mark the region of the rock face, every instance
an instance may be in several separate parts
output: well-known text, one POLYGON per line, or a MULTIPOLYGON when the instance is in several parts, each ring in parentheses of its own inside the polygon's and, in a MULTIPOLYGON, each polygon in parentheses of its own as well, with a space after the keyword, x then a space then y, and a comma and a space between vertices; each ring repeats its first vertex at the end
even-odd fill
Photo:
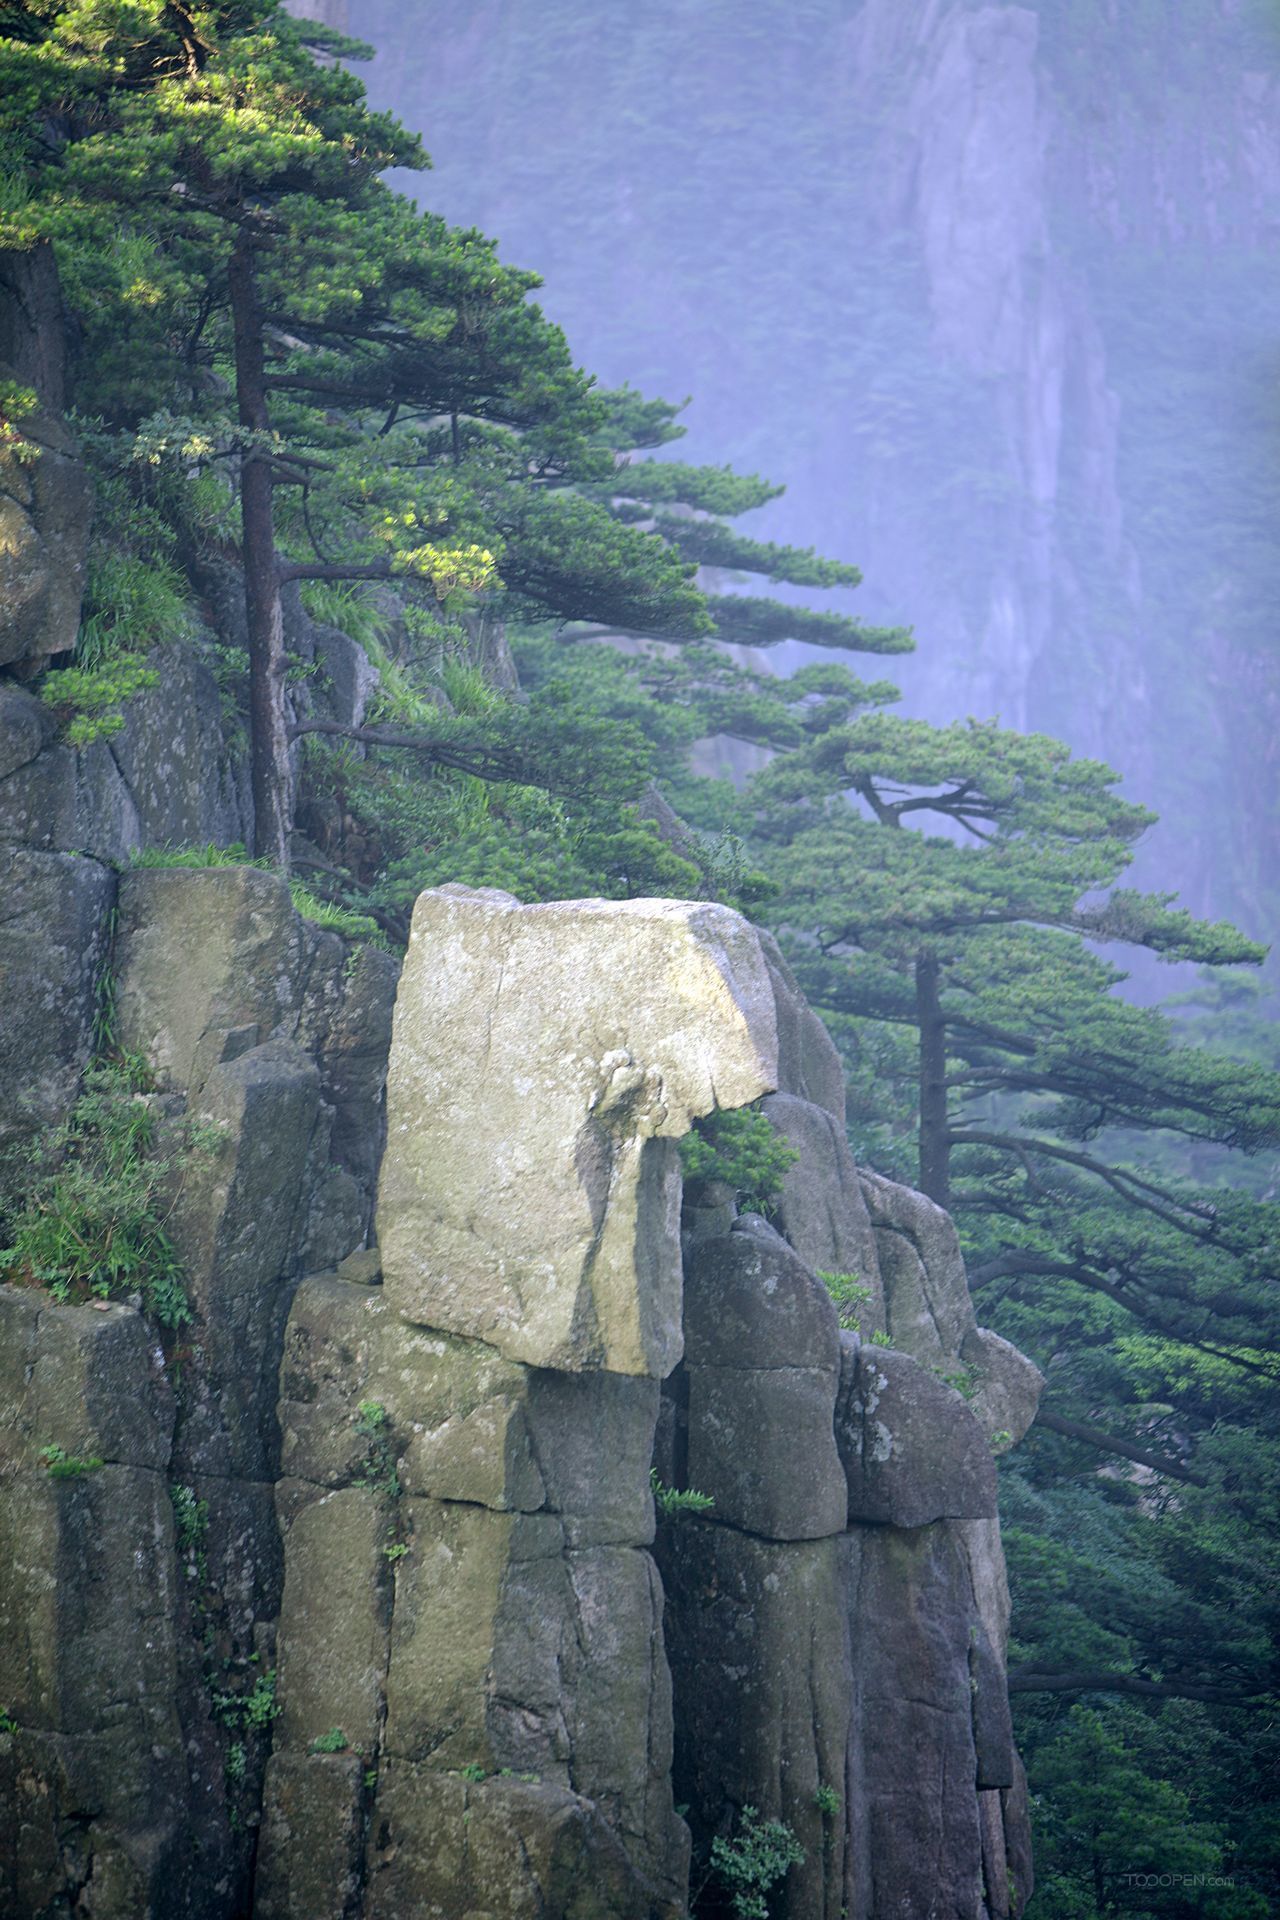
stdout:
POLYGON ((378 1212, 386 1287, 407 1319, 483 1339, 531 1365, 665 1375, 679 1357, 679 1173, 674 1144, 700 1114, 747 1104, 773 1087, 777 1069, 776 1015, 758 936, 727 908, 658 901, 556 903, 525 907, 501 892, 441 889, 419 899, 397 1008, 388 1143, 378 1212))
POLYGON ((0 1736, 0 1910, 21 1917, 82 1910, 116 1919, 224 1920, 248 1908, 255 1822, 271 1720, 271 1673, 283 1571, 272 1487, 279 1471, 278 1372, 285 1322, 300 1272, 361 1245, 371 1221, 395 963, 300 922, 280 879, 246 868, 129 872, 120 882, 94 860, 17 848, 8 851, 13 914, 4 958, 6 992, 39 1017, 5 1026, 6 1109, 46 1123, 65 1118, 90 1049, 104 968, 115 977, 115 1043, 146 1054, 161 1091, 154 1096, 179 1163, 166 1229, 182 1261, 193 1320, 164 1341, 128 1303, 55 1306, 39 1292, 0 1287, 0 1608, 5 1644, 0 1688, 13 1729, 0 1736))
MULTIPOLYGON (((37 410, 24 415, 18 425, 27 452, 17 453, 7 443, 0 451, 0 665, 40 663, 73 647, 78 633, 90 509, 90 486, 73 437, 54 413, 37 410)), ((0 362, 0 380, 10 380, 13 371, 0 362)))
POLYGON ((422 901, 390 1040, 394 963, 300 922, 279 879, 250 868, 130 870, 117 882, 95 860, 18 848, 21 887, 50 910, 50 1065, 14 1044, 5 1068, 40 1120, 64 1115, 88 1050, 110 907, 116 1041, 149 1059, 162 1126, 186 1142, 169 1220, 194 1319, 162 1342, 130 1304, 53 1304, 40 1292, 0 1286, 0 1756, 0 1906, 20 1920, 81 1911, 110 1920, 677 1920, 746 1806, 790 1826, 804 1854, 769 1898, 787 1920, 887 1920, 904 1912, 1006 1920, 1031 1890, 1026 1811, 1003 1683, 1008 1614, 990 1454, 1030 1417, 1038 1378, 1019 1354, 974 1325, 951 1223, 919 1196, 854 1168, 843 1142, 830 1044, 767 942, 729 911, 660 901, 520 907, 507 896, 447 889, 422 901), (699 1113, 758 1098, 797 1153, 774 1223, 736 1214, 727 1187, 681 1215, 677 1138, 699 1113), (841 1326, 817 1264, 859 1282, 861 1334, 841 1326), (389 1045, 391 1134, 370 1247, 389 1045))

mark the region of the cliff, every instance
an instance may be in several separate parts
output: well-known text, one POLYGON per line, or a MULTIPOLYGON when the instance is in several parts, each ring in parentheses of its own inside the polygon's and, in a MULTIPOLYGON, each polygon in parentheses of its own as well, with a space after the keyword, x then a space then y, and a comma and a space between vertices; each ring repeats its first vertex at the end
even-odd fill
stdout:
MULTIPOLYGON (((20 676, 74 639, 78 595, 65 567, 0 685, 0 842, 9 900, 0 945, 7 1005, 0 1088, 12 1140, 46 1150, 47 1191, 84 1202, 95 1164, 155 1215, 151 1263, 105 1287, 18 1262, 0 1293, 0 1905, 17 1920, 463 1920, 463 1915, 632 1920, 715 1910, 714 1861, 744 1861, 755 1821, 786 1831, 791 1864, 771 1898, 793 1920, 946 1910, 979 1920, 1019 1913, 1031 1889, 1024 1783, 1012 1743, 1004 1675, 1008 1614, 991 1457, 1030 1424, 1040 1382, 1029 1362, 975 1324, 955 1232, 939 1208, 850 1161, 838 1055, 770 940, 725 907, 667 901, 518 903, 506 894, 447 888, 421 896, 406 962, 299 917, 283 879, 247 865, 138 865, 144 848, 232 844, 248 825, 241 738, 216 676, 217 647, 235 639, 235 578, 209 572, 196 624, 113 736, 75 747, 20 676), (757 1102, 791 1153, 771 1222, 711 1176, 684 1180, 678 1142, 700 1118, 757 1102), (858 1291, 855 1329, 820 1275, 858 1291)), ((86 530, 64 507, 84 482, 46 391, 42 431, 68 469, 59 499, 27 493, 28 576, 86 530)), ((350 716, 368 689, 359 648, 292 608, 293 653, 328 665, 323 699, 350 716)))

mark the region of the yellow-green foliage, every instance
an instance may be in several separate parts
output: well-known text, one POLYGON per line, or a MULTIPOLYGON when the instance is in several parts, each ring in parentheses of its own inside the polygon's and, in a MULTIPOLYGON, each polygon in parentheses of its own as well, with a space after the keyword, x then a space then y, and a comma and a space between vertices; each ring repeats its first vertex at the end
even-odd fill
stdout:
POLYGON ((774 1129, 758 1105, 747 1108, 715 1112, 698 1123, 679 1145, 686 1180, 715 1180, 733 1189, 740 1209, 768 1213, 777 1199, 785 1173, 799 1155, 774 1129))

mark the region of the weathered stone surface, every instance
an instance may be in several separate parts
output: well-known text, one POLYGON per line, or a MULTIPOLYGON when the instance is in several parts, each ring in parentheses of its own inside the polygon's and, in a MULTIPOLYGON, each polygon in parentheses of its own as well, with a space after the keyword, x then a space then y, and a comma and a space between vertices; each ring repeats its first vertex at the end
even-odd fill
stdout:
POLYGON ((289 1265, 297 1203, 319 1105, 318 1072, 312 1060, 291 1042, 271 1041, 211 1069, 193 1111, 200 1124, 220 1130, 219 1144, 190 1156, 174 1198, 169 1227, 197 1318, 191 1337, 202 1361, 186 1404, 179 1449, 182 1470, 268 1476, 274 1465, 278 1358, 292 1290, 289 1265))
POLYGON ((347 1485, 367 1471, 370 1440, 356 1426, 361 1402, 376 1404, 384 1410, 406 1492, 490 1505, 500 1510, 541 1507, 546 1495, 527 1432, 528 1372, 485 1345, 404 1325, 382 1289, 358 1288, 333 1276, 312 1276, 298 1288, 289 1319, 281 1371, 282 1460, 285 1472, 323 1486, 347 1485))
POLYGON ((857 1168, 849 1151, 843 1124, 822 1106, 779 1092, 762 1103, 769 1121, 799 1156, 784 1174, 777 1203, 777 1223, 782 1234, 812 1271, 854 1275, 868 1290, 868 1299, 857 1309, 862 1332, 867 1335, 884 1327, 884 1303, 876 1241, 857 1168))
POLYGON ((522 1920, 676 1920, 683 1906, 638 1879, 616 1838, 590 1801, 562 1788, 516 1780, 465 1781, 455 1774, 393 1760, 379 1779, 378 1849, 373 1858, 367 1910, 370 1920, 522 1920))
POLYGON ((982 1854, 968 1661, 972 1603, 968 1570, 950 1522, 914 1530, 861 1526, 845 1536, 844 1550, 855 1681, 854 1733, 849 1762, 849 1814, 853 1840, 850 1912, 865 1916, 946 1914, 958 1920, 988 1920, 983 1897, 982 1854))
POLYGON ((699 1242, 692 1252, 686 1290, 687 1484, 714 1498, 717 1518, 768 1538, 793 1540, 817 1538, 840 1531, 845 1522, 845 1483, 832 1432, 840 1352, 836 1315, 828 1294, 781 1237, 756 1216, 746 1216, 727 1235, 699 1242))
POLYGON ((996 1454, 1004 1453, 1024 1437, 1035 1417, 1045 1380, 1035 1363, 1005 1339, 987 1328, 977 1327, 964 1337, 960 1359, 973 1370, 974 1388, 971 1404, 996 1454))
MULTIPOLYGON (((40 449, 35 459, 19 460, 9 449, 0 450, 0 665, 45 659, 73 648, 78 633, 92 494, 76 441, 64 423, 52 412, 36 411, 24 416, 19 426, 24 439, 40 449)), ((11 368, 0 364, 0 378, 13 378, 11 368)))
POLYGON ((72 1104, 91 1049, 97 979, 106 958, 107 921, 115 893, 115 877, 91 860, 0 846, 0 884, 7 905, 0 929, 0 1000, 15 1016, 0 1022, 0 1145, 11 1143, 40 1128, 64 1120, 72 1104))
POLYGON ((691 1260, 686 1284, 685 1355, 689 1368, 708 1366, 766 1369, 776 1367, 839 1369, 839 1332, 835 1310, 825 1289, 777 1232, 755 1214, 736 1220, 730 1234, 700 1242, 691 1260))
POLYGON ((833 1118, 843 1137, 846 1109, 844 1070, 837 1048, 822 1021, 806 1001, 773 935, 762 931, 760 939, 774 994, 778 1035, 778 1090, 821 1108, 833 1118))
POLYGON ((960 1393, 903 1353, 859 1342, 850 1335, 842 1336, 842 1370, 835 1426, 836 1440, 848 1484, 848 1519, 912 1529, 942 1518, 987 1518, 995 1515, 997 1495, 994 1463, 984 1431, 960 1393))
POLYGON ((166 1875, 178 1899, 182 1890, 186 1776, 182 1735, 176 1710, 177 1670, 172 1514, 165 1478, 147 1469, 109 1464, 56 1480, 43 1468, 5 1474, 0 1490, 0 1694, 20 1730, 9 1753, 15 1769, 0 1812, 0 1858, 18 1852, 16 1915, 69 1912, 88 1879, 94 1882, 94 1910, 113 1920, 165 1911, 166 1875))
POLYGON ((806 1853, 805 1863, 791 1868, 771 1900, 771 1911, 790 1920, 838 1920, 843 1903, 843 1815, 825 1819, 814 1799, 820 1787, 831 1787, 843 1801, 850 1704, 850 1675, 840 1539, 781 1544, 759 1540, 713 1521, 684 1518, 661 1527, 658 1554, 666 1590, 668 1648, 678 1708, 673 1776, 677 1800, 688 1805, 695 1846, 703 1851, 745 1804, 791 1825, 806 1853))
POLYGON ((688 1375, 688 1417, 687 1484, 714 1499, 717 1518, 771 1540, 813 1540, 839 1532, 845 1519, 845 1489, 832 1435, 835 1376, 824 1369, 779 1367, 755 1369, 690 1368, 688 1375))
POLYGON ((360 1897, 363 1869, 366 1758, 352 1753, 322 1754, 275 1751, 268 1763, 253 1905, 253 1920, 337 1920, 354 1909, 360 1897))
POLYGON ((399 964, 392 956, 367 943, 353 953, 333 935, 306 930, 313 936, 306 967, 297 1038, 314 1054, 320 1069, 324 1098, 333 1110, 330 1150, 336 1162, 354 1177, 370 1209, 385 1135, 384 1095, 399 964))
POLYGON ((1032 1853, 1030 1815, 1026 1775, 1020 1757, 1014 1752, 1014 1785, 999 1794, 1009 1912, 1012 1920, 1018 1920, 1035 1890, 1034 1866, 1032 1853))
POLYGON ((233 752, 225 745, 220 690, 211 668, 193 644, 181 643, 153 649, 147 661, 160 677, 158 685, 129 701, 123 709, 124 726, 110 741, 111 753, 137 814, 139 844, 152 846, 227 845, 252 839, 252 820, 243 751, 233 752))
POLYGON ((949 1215, 920 1193, 862 1169, 861 1181, 875 1235, 885 1299, 886 1328, 895 1346, 927 1365, 956 1361, 975 1323, 958 1236, 949 1215))
POLYGON ((143 841, 135 805, 113 756, 110 741, 98 740, 79 750, 54 742, 0 781, 0 839, 45 851, 81 853, 101 861, 120 862, 143 841))
POLYGON ((642 1377, 606 1374, 574 1375, 534 1370, 528 1378, 528 1424, 533 1452, 545 1490, 545 1505, 562 1518, 568 1548, 610 1545, 646 1545, 652 1541, 654 1521, 649 1479, 658 1409, 659 1383, 642 1377))
POLYGON ((66 406, 64 313, 53 250, 47 239, 28 247, 0 249, 0 362, 7 365, 18 385, 34 389, 43 404, 58 413, 66 406))
POLYGON ((502 893, 444 889, 420 897, 398 1002, 392 1052, 389 1136, 378 1208, 385 1286, 407 1318, 481 1338, 534 1365, 664 1375, 680 1356, 677 1139, 699 1114, 747 1103, 775 1085, 777 1020, 756 932, 726 908, 660 901, 574 902, 522 907, 502 893))
POLYGON ((567 1784, 568 1741, 558 1677, 560 1648, 568 1618, 562 1527, 553 1516, 498 1513, 479 1507, 412 1499, 405 1504, 411 1551, 398 1563, 387 1691, 386 1752, 443 1768, 513 1766, 567 1784))
POLYGON ((305 1748, 337 1726, 352 1747, 373 1753, 380 1722, 386 1668, 390 1565, 383 1550, 393 1539, 389 1503, 379 1489, 367 1485, 332 1489, 299 1508, 285 1532, 286 1573, 278 1634, 278 1718, 275 1737, 280 1748, 305 1748))
POLYGON ((992 1644, 980 1619, 971 1627, 969 1659, 973 1730, 976 1762, 976 1782, 979 1789, 1008 1789, 1015 1784, 1015 1756, 1011 1715, 1003 1655, 992 1644))
POLYGON ((121 880, 117 945, 117 1016, 122 1045, 144 1051, 161 1085, 197 1093, 215 1065, 268 1039, 293 1010, 303 935, 286 886, 278 876, 247 867, 216 867, 207 869, 143 869, 125 874, 121 880))
POLYGON ((76 1457, 98 1457, 115 1464, 161 1471, 167 1466, 174 1422, 173 1395, 152 1335, 138 1312, 120 1303, 58 1306, 43 1292, 0 1285, 0 1466, 37 1466, 42 1445, 57 1444, 76 1457))
POLYGON ((123 1724, 106 1732, 75 1737, 22 1730, 17 1736, 0 1736, 0 1891, 6 1915, 40 1917, 90 1911, 104 1920, 148 1920, 202 1910, 203 1900, 192 1868, 189 1833, 184 1827, 182 1753, 174 1747, 148 1751, 133 1726, 123 1724))
POLYGON ((0 783, 16 769, 31 762, 53 738, 57 728, 51 709, 44 703, 14 684, 0 685, 0 783))

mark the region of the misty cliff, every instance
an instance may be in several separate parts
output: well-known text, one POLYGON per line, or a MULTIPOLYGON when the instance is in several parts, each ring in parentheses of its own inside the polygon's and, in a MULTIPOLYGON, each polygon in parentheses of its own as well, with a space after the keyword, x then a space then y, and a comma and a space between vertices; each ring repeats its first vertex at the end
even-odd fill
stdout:
POLYGON ((1275 901, 1277 685, 1269 616, 1276 597, 1273 364, 1280 309, 1274 241, 1280 210, 1280 35, 1261 0, 1199 0, 1177 9, 1100 0, 810 0, 802 7, 658 4, 644 10, 560 0, 536 10, 485 0, 461 20, 439 1, 349 0, 350 26, 377 46, 371 89, 423 132, 435 162, 431 204, 497 234, 508 256, 541 264, 547 307, 600 374, 694 401, 687 416, 695 450, 787 481, 786 499, 765 510, 769 532, 844 552, 865 570, 860 611, 915 624, 920 650, 901 675, 909 708, 938 720, 975 714, 1056 733, 1115 764, 1163 822, 1139 861, 1141 878, 1264 934, 1275 901))

